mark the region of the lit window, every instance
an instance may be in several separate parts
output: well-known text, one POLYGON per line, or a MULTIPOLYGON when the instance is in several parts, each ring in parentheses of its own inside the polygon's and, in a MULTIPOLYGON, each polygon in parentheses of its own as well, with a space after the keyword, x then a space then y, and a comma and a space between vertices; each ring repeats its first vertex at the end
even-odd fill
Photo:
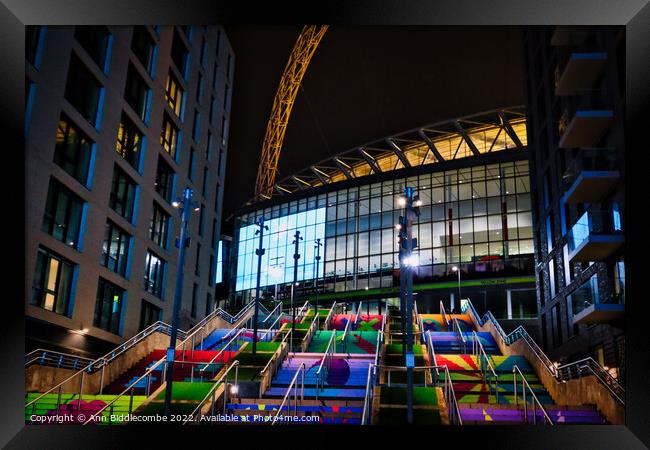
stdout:
POLYGON ((31 304, 35 305, 62 315, 68 315, 68 309, 73 280, 74 266, 72 263, 44 248, 39 248, 38 252, 35 272, 32 287, 32 293, 31 304))

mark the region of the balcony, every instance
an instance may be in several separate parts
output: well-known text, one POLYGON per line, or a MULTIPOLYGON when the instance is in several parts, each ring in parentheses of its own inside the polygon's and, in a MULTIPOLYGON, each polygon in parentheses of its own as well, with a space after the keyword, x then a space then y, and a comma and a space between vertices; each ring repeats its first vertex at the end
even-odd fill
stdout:
POLYGON ((583 93, 594 89, 605 67, 607 56, 606 52, 591 52, 587 53, 571 53, 562 71, 558 66, 556 72, 555 95, 560 96, 573 95, 583 93))
POLYGON ((561 138, 559 144, 559 148, 570 148, 591 147, 595 146, 612 124, 613 120, 613 111, 609 110, 577 110, 569 122, 567 111, 563 116, 560 122, 560 126, 561 138))
POLYGON ((568 204, 585 203, 593 203, 601 201, 615 188, 620 178, 615 156, 614 149, 610 148, 581 149, 562 177, 565 190, 563 201, 568 204))
POLYGON ((603 261, 609 257, 623 246, 624 242, 624 237, 622 232, 620 212, 615 210, 594 210, 596 211, 589 210, 583 214, 567 234, 568 242, 569 259, 575 262, 580 262, 603 261))
POLYGON ((594 275, 591 279, 574 291, 569 297, 569 302, 571 306, 574 324, 591 324, 606 323, 620 319, 624 316, 624 304, 622 300, 622 296, 613 295, 606 300, 602 299, 599 293, 597 283, 597 277, 594 275))
POLYGON ((583 26, 557 26, 555 29, 551 38, 551 46, 574 46, 582 44, 587 38, 589 31, 589 27, 583 26))

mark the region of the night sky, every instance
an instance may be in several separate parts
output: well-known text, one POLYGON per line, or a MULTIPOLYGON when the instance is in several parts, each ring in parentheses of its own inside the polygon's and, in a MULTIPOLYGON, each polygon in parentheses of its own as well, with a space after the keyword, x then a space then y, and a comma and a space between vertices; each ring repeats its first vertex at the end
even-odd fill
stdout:
MULTIPOLYGON (((286 133, 279 165, 278 180, 322 159, 363 143, 422 125, 497 108, 525 103, 524 59, 521 29, 514 27, 333 27, 329 28, 312 59, 297 97, 286 133)), ((226 28, 236 59, 224 206, 224 219, 254 195, 254 187, 263 140, 275 93, 283 70, 301 27, 234 26, 226 28)))

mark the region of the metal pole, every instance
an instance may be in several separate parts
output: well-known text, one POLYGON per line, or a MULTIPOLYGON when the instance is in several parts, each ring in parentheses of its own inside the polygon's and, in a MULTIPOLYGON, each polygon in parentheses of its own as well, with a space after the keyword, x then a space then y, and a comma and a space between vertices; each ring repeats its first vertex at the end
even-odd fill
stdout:
POLYGON ((300 259, 299 248, 299 241, 303 239, 300 235, 300 230, 295 231, 293 244, 295 245, 295 249, 293 257, 294 259, 294 268, 292 288, 291 295, 292 317, 292 342, 293 340, 293 336, 295 333, 296 307, 295 304, 295 286, 297 282, 298 266, 298 260, 300 259))
POLYGON ((185 250, 189 243, 188 236, 188 227, 191 211, 194 207, 192 203, 192 197, 193 191, 187 187, 183 192, 183 198, 177 203, 181 208, 181 218, 180 237, 177 243, 179 250, 179 255, 177 267, 175 291, 172 320, 172 326, 169 347, 167 351, 166 364, 167 365, 165 378, 167 383, 165 391, 164 414, 166 417, 170 417, 170 410, 172 395, 173 374, 174 366, 176 343, 178 332, 178 326, 180 309, 182 301, 183 279, 184 272, 185 250))
POLYGON ((459 303, 460 305, 461 299, 461 270, 460 265, 459 263, 458 270, 458 287, 459 303))
POLYGON ((256 354, 258 327, 259 301, 260 291, 261 273, 262 257, 266 250, 262 247, 264 230, 268 230, 268 226, 264 226, 264 219, 262 215, 258 220, 257 224, 259 228, 256 232, 259 236, 259 242, 258 247, 256 250, 256 254, 258 257, 257 273, 256 294, 254 301, 254 307, 253 330, 254 330, 252 344, 252 355, 256 354))
POLYGON ((321 258, 320 255, 320 248, 322 245, 321 238, 317 238, 315 242, 316 254, 315 258, 316 264, 316 274, 315 297, 315 315, 318 316, 318 292, 319 270, 319 263, 321 258))

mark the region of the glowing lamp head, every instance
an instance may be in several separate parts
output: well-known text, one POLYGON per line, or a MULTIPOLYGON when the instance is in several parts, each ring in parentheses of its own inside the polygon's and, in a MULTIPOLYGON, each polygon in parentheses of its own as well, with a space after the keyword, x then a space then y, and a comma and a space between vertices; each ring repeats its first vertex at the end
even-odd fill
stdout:
POLYGON ((175 208, 179 208, 181 204, 178 200, 172 202, 172 206, 175 208))
POLYGON ((238 386, 236 385, 231 385, 230 390, 231 395, 237 395, 238 393, 238 386))
POLYGON ((398 201, 398 205, 401 206, 405 206, 406 204, 406 199, 403 197, 399 197, 398 201))

